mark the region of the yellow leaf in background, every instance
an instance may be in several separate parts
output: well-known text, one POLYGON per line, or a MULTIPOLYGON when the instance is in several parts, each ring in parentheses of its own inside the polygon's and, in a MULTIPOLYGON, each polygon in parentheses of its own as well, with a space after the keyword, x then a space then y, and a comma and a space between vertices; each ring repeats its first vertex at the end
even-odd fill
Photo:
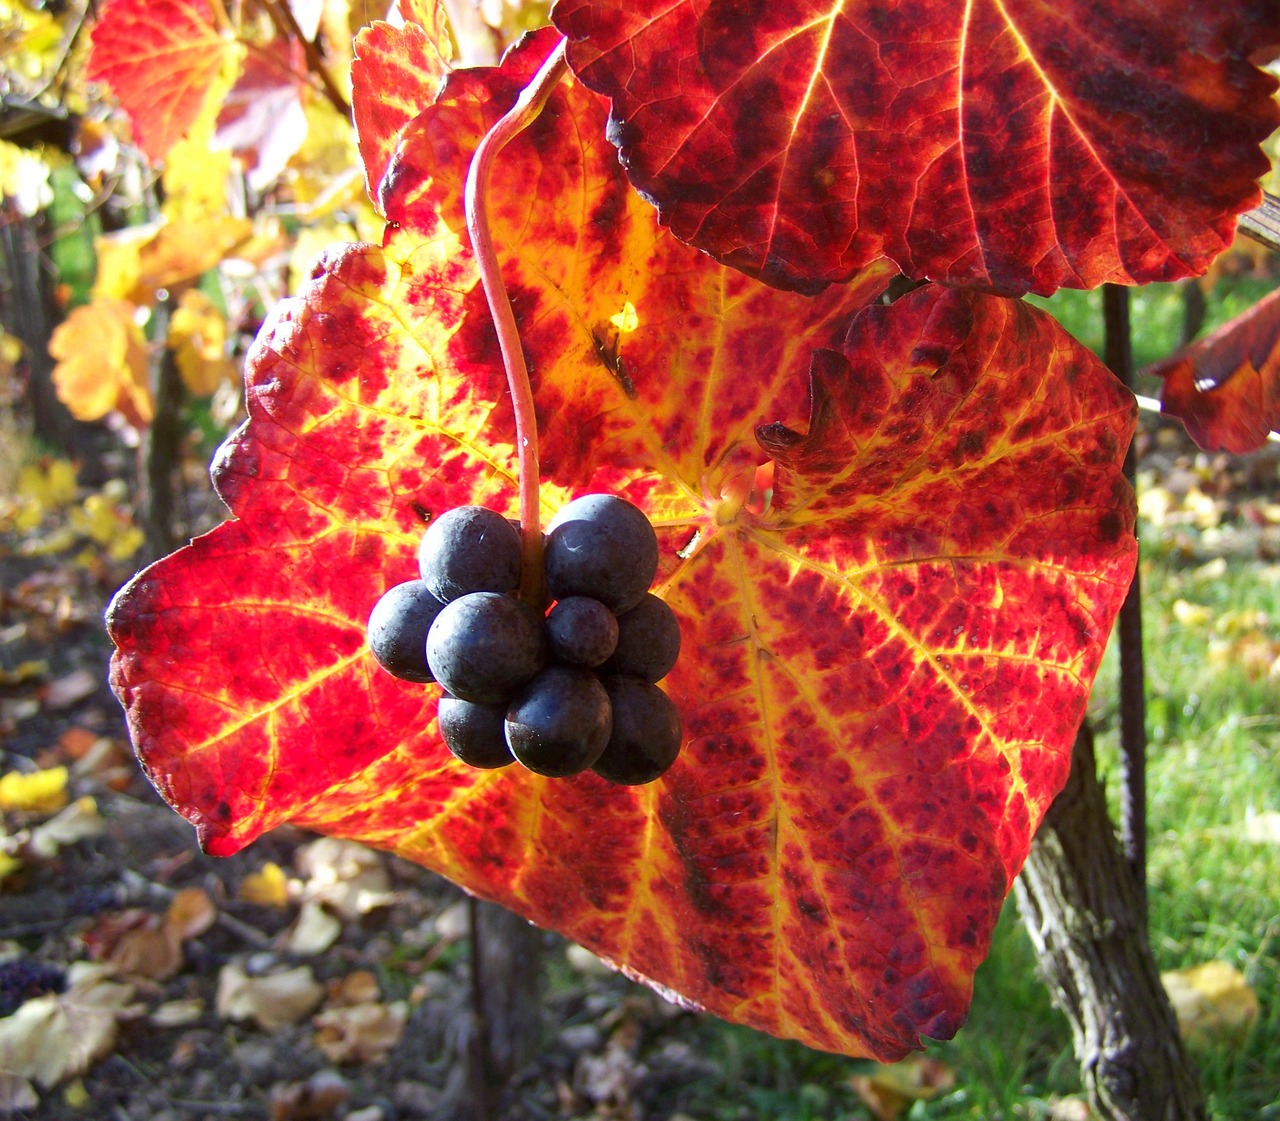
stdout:
POLYGON ((196 220, 224 214, 227 210, 227 181, 231 171, 232 155, 229 151, 210 148, 208 136, 193 135, 176 143, 168 154, 162 180, 166 196, 160 212, 170 220, 196 220))
POLYGON ((1211 961, 1186 969, 1161 973, 1161 979, 1177 1017, 1181 1034, 1189 1045, 1201 1048, 1224 1043, 1239 1043, 1247 1036, 1260 1014, 1258 998, 1241 973, 1227 962, 1211 961))
POLYGON ((1173 603, 1172 612, 1177 622, 1186 627, 1193 628, 1204 627, 1214 618, 1214 612, 1212 608, 1202 605, 1192 603, 1183 599, 1178 599, 1173 603))
POLYGON ((50 182, 50 165, 40 155, 0 139, 0 195, 12 200, 20 213, 29 218, 52 203, 53 194, 50 182))
POLYGON ((77 471, 75 466, 69 459, 45 458, 25 466, 19 472, 17 487, 19 496, 30 500, 46 510, 58 509, 75 501, 78 495, 77 471))
POLYGON ((149 303, 155 292, 142 284, 141 250, 143 246, 153 239, 158 228, 156 223, 128 227, 94 239, 97 269, 91 295, 92 300, 122 300, 141 305, 149 303))
POLYGON ((52 14, 26 3, 0 0, 0 59, 6 72, 36 82, 59 61, 58 49, 63 35, 62 28, 52 14))
POLYGON ((283 909, 288 904, 288 885, 286 875, 281 867, 273 862, 268 862, 259 871, 247 874, 241 882, 238 894, 240 901, 283 909))
POLYGON ((338 112, 331 103, 318 94, 308 93, 304 106, 308 134, 299 149, 290 159, 287 174, 296 200, 306 207, 309 218, 317 219, 341 207, 346 210, 367 207, 372 214, 372 205, 367 198, 355 132, 349 119, 338 112))
POLYGON ((8 687, 21 684, 46 675, 49 671, 48 662, 41 660, 25 660, 12 669, 0 668, 0 686, 8 687))
POLYGON ((17 364, 25 352, 25 347, 21 340, 0 328, 0 381, 8 380, 15 372, 17 364))
POLYGON ((2 881, 8 876, 20 869, 22 865, 19 859, 0 849, 0 881, 2 881))
POLYGON ((155 237, 140 249, 142 280, 156 289, 170 289, 195 280, 222 261, 230 252, 252 233, 252 223, 248 219, 217 215, 194 219, 180 219, 165 221, 158 229, 155 237))
POLYGON ((55 329, 49 343, 49 352, 58 362, 52 375, 57 395, 77 419, 88 421, 99 420, 117 409, 136 426, 150 424, 153 408, 147 377, 148 369, 145 337, 133 318, 136 308, 125 300, 94 299, 90 304, 75 308, 65 321, 55 329))
POLYGON ((68 805, 67 788, 68 771, 64 765, 25 774, 14 771, 0 777, 0 810, 12 811, 16 810, 34 813, 53 813, 68 805))
POLYGON ((352 226, 345 222, 330 221, 314 226, 304 226, 299 231, 290 255, 289 274, 289 293, 297 293, 308 280, 322 253, 331 246, 360 239, 352 226))
POLYGON ((144 534, 132 522, 130 511, 103 492, 87 496, 81 507, 70 512, 70 526, 78 533, 90 538, 95 544, 106 548, 111 559, 122 560, 133 555, 144 542, 144 534))
POLYGON ((187 388, 194 396, 203 397, 212 395, 222 382, 236 380, 237 366, 226 357, 227 327, 225 316, 205 294, 197 289, 187 289, 170 319, 168 344, 173 349, 177 366, 187 388))
POLYGON ((354 37, 364 23, 363 13, 368 13, 370 6, 365 3, 355 5, 349 0, 323 0, 319 21, 326 46, 326 68, 338 88, 350 102, 351 96, 351 83, 350 74, 354 53, 354 37))
POLYGON ((152 302, 160 289, 172 289, 194 281, 219 263, 252 234, 252 221, 216 213, 193 217, 163 217, 158 221, 128 228, 95 239, 98 267, 92 294, 94 300, 111 299, 146 305, 152 302))

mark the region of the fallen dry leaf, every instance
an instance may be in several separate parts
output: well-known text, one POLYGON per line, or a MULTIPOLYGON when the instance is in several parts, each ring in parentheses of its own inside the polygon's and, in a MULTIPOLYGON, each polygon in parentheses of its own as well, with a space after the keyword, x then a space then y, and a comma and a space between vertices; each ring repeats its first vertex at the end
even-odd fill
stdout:
POLYGON ((313 1043, 332 1063, 379 1063, 384 1061, 402 1037, 408 1018, 408 1004, 404 1001, 384 1003, 377 1000, 348 1006, 326 1009, 312 1018, 316 1030, 313 1043))
POLYGON ((17 1079, 27 1079, 47 1089, 67 1077, 80 1074, 113 1050, 119 1021, 137 1014, 141 1009, 131 1004, 135 990, 132 985, 112 981, 113 969, 93 963, 74 963, 68 970, 69 988, 60 995, 45 995, 28 1000, 13 1014, 0 1020, 0 1072, 17 1079))
POLYGON ((108 962, 124 975, 160 980, 175 976, 182 964, 181 940, 159 915, 140 909, 134 908, 100 917, 82 937, 92 956, 98 960, 108 962))
POLYGON ((20 1116, 26 1112, 38 1108, 39 1098, 31 1082, 27 1079, 0 1072, 0 1116, 20 1116))
POLYGON ((170 1028, 194 1023, 204 1015, 205 1003, 201 998, 193 997, 168 1001, 159 1005, 151 1011, 147 1018, 149 1023, 157 1027, 170 1028))
POLYGON ((100 673, 83 667, 74 671, 52 682, 41 691, 41 700, 47 709, 63 709, 71 707, 95 693, 102 683, 100 673))
POLYGON ((1239 1043, 1247 1036, 1261 1013, 1258 998, 1241 973, 1227 962, 1211 961, 1190 968, 1162 973, 1161 978, 1177 1017, 1181 1034, 1189 1045, 1201 1048, 1224 1043, 1239 1043))
POLYGON ((166 925, 174 930, 184 941, 198 936, 208 930, 217 918, 217 908, 207 893, 200 888, 188 888, 177 891, 170 903, 165 920, 166 925))
POLYGON ((337 940, 341 933, 342 925, 322 904, 312 898, 303 902, 297 918, 286 935, 285 945, 289 952, 302 956, 307 956, 322 953, 330 948, 337 940))
POLYGON ((53 859, 61 848, 102 834, 106 827, 105 821, 98 812, 96 800, 87 796, 78 799, 60 811, 53 817, 30 830, 30 835, 24 847, 31 854, 46 860, 53 859))
POLYGON ((924 1056, 913 1056, 896 1063, 879 1066, 872 1074, 855 1076, 849 1079, 855 1091, 879 1121, 894 1121, 917 1101, 928 1101, 954 1086, 956 1079, 954 1071, 940 1061, 924 1056))
POLYGON ((231 1020, 253 1020, 266 1030, 272 1031, 300 1021, 314 1010, 324 996, 324 990, 315 980, 310 966, 300 966, 291 970, 260 977, 250 977, 236 961, 223 966, 219 976, 215 1005, 218 1014, 231 1020))
POLYGON ((330 837, 324 837, 298 850, 296 862, 299 871, 306 879, 303 888, 303 898, 325 904, 345 919, 356 919, 394 900, 389 878, 382 855, 356 842, 330 837))

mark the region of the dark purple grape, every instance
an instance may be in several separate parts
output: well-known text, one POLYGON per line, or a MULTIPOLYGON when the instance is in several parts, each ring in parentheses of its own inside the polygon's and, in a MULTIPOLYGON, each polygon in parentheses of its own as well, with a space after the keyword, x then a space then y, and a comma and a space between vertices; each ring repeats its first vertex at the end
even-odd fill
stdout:
POLYGON ((5 1017, 16 1011, 28 1000, 50 993, 60 994, 65 991, 67 984, 66 973, 61 967, 41 961, 25 955, 0 963, 0 1017, 5 1017))
POLYGON ((653 781, 667 771, 678 756, 682 737, 681 717, 675 705, 657 685, 639 678, 606 676, 600 680, 610 700, 613 716, 612 733, 603 752, 591 768, 594 772, 611 782, 628 785, 642 785, 653 781))
POLYGON ((464 506, 447 510, 432 522, 424 533, 419 550, 419 572, 426 586, 440 601, 449 602, 467 594, 482 591, 504 593, 515 592, 520 582, 521 543, 519 533, 505 517, 484 507, 464 506))
POLYGON ((618 617, 619 636, 615 652, 605 668, 611 674, 639 677, 651 682, 659 681, 673 668, 678 658, 681 642, 679 623, 672 609, 657 596, 646 594, 638 606, 618 617))
POLYGON ((472 767, 484 769, 500 768, 515 762, 506 741, 504 725, 506 706, 475 704, 447 694, 440 698, 438 710, 438 726, 448 748, 460 761, 472 767))
POLYGON ((544 621, 537 612, 515 597, 489 592, 468 594, 445 605, 432 625, 426 640, 427 661, 436 679, 452 695, 479 704, 502 704, 521 686, 533 678, 546 662, 544 621))
POLYGON ((618 636, 617 617, 600 601, 584 596, 572 596, 561 600, 553 607, 547 618, 547 634, 552 655, 565 662, 590 668, 604 663, 614 651, 618 636))
POLYGON ((380 598, 371 613, 367 627, 367 637, 370 649, 381 666, 396 677, 415 683, 428 683, 435 680, 426 658, 425 648, 428 631, 444 605, 430 594, 422 580, 412 580, 395 585, 380 598))
POLYGON ((575 500, 562 509, 548 525, 545 552, 545 573, 549 594, 556 600, 578 595, 598 599, 617 614, 636 606, 654 580, 658 562, 657 536, 644 513, 631 503, 614 495, 592 494, 575 500))
POLYGON ((603 751, 609 739, 611 727, 611 710, 607 694, 594 673, 570 666, 548 666, 512 700, 507 710, 505 728, 506 739, 517 761, 536 773, 555 778, 576 774, 590 767, 603 751))

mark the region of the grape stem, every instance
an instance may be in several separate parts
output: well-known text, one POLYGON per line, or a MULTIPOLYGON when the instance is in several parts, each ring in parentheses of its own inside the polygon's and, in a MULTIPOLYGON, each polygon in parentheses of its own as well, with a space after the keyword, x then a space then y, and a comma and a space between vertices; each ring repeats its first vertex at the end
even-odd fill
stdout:
POLYGON ((493 162, 502 149, 539 115, 551 93, 567 70, 563 38, 510 110, 486 134, 475 151, 467 176, 464 197, 467 226, 502 354, 514 410, 520 497, 519 512, 522 535, 522 558, 521 597, 541 612, 545 605, 539 495, 538 433, 532 390, 516 321, 501 273, 488 216, 488 184, 493 162))

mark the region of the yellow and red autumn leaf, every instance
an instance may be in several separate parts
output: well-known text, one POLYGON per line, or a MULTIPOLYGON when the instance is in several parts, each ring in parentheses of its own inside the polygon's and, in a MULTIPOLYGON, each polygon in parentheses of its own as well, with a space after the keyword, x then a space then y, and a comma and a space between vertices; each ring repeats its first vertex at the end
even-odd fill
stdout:
POLYGON ((159 162, 205 110, 225 66, 238 58, 241 48, 235 39, 219 30, 207 0, 112 0, 102 11, 91 33, 92 47, 85 73, 88 79, 107 83, 131 121, 139 148, 152 162, 159 162))
POLYGON ((771 283, 813 291, 885 253, 910 275, 1016 293, 1173 279, 1199 273, 1231 241, 1236 215, 1259 199, 1255 181, 1270 165, 1258 146, 1280 122, 1272 79, 1250 63, 1250 51, 1280 37, 1280 9, 1270 0, 1218 5, 1161 0, 1151 4, 969 0, 843 0, 834 4, 728 0, 558 0, 552 19, 570 39, 569 64, 588 85, 612 99, 611 129, 632 182, 658 205, 662 220, 680 237, 771 283))
POLYGON ((460 181, 475 142, 536 70, 551 44, 543 34, 494 70, 454 72, 437 102, 407 127, 380 192, 390 222, 384 244, 334 251, 302 295, 274 313, 248 361, 248 423, 222 450, 215 478, 234 519, 140 575, 112 604, 113 679, 146 770, 214 852, 229 853, 285 820, 396 851, 567 935, 632 972, 723 1016, 824 1048, 889 1058, 959 1027, 1001 903, 1043 811, 1065 777, 1071 738, 1133 563, 1132 498, 1119 473, 1133 406, 1107 372, 1039 311, 994 297, 929 288, 848 321, 888 280, 884 265, 813 300, 768 288, 676 242, 620 176, 596 98, 567 85, 502 156, 491 206, 534 383, 544 454, 543 510, 591 488, 624 492, 651 513, 663 547, 658 589, 681 618, 686 651, 665 685, 681 708, 688 737, 679 762, 659 783, 616 788, 590 775, 556 782, 516 768, 481 773, 456 764, 434 730, 435 691, 395 681, 376 666, 363 639, 368 610, 386 587, 411 576, 423 518, 467 501, 515 512, 510 408, 460 214, 460 181), (775 462, 772 505, 749 493, 769 460, 775 462))
POLYGON ((1161 395, 1162 411, 1181 419, 1192 439, 1204 450, 1242 454, 1262 448, 1271 432, 1280 430, 1280 290, 1275 291, 1203 339, 1199 340, 1148 370, 1164 379, 1161 395))
POLYGON ((376 199, 379 185, 403 130, 435 95, 452 62, 452 47, 442 2, 424 2, 415 14, 427 24, 408 20, 400 28, 378 20, 361 30, 355 40, 355 58, 351 70, 353 118, 359 139, 359 146, 369 193, 376 199))

